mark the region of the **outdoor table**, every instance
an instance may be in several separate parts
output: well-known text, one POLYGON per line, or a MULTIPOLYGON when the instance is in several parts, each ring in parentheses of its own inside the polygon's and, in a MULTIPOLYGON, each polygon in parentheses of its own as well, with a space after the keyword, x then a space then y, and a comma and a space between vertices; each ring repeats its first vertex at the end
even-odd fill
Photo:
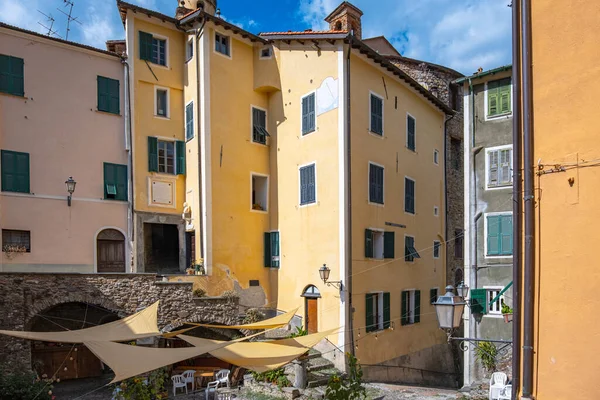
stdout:
POLYGON ((196 371, 194 376, 198 384, 199 388, 203 387, 204 381, 210 381, 210 378, 214 377, 214 372, 205 372, 201 370, 197 371, 196 371))

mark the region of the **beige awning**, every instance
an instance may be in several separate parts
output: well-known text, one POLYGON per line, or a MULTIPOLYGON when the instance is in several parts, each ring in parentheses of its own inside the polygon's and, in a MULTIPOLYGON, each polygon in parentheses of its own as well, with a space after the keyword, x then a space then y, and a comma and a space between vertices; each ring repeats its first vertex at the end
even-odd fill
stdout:
POLYGON ((7 331, 0 329, 0 334, 2 334, 25 339, 50 342, 75 343, 82 343, 88 341, 126 341, 150 337, 160 335, 157 324, 157 316, 159 301, 141 311, 119 320, 101 325, 83 329, 77 330, 54 332, 7 331))
POLYGON ((205 327, 225 329, 240 329, 253 330, 278 328, 287 325, 295 314, 299 308, 293 310, 269 319, 253 323, 241 325, 215 325, 194 323, 188 322, 187 324, 196 326, 201 327, 205 327))
POLYGON ((205 339, 200 346, 184 348, 154 348, 128 345, 111 342, 97 341, 84 342, 83 344, 114 371, 116 377, 109 383, 114 383, 132 377, 166 366, 192 358, 253 337, 263 333, 263 332, 231 341, 221 341, 205 339))
MULTIPOLYGON (((208 351, 212 356, 235 365, 261 373, 267 371, 278 368, 288 363, 301 356, 327 336, 338 330, 339 328, 290 339, 275 340, 262 342, 255 342, 235 343, 228 346, 208 351)), ((180 338, 195 346, 203 348, 215 341, 184 335, 179 335, 180 338)))

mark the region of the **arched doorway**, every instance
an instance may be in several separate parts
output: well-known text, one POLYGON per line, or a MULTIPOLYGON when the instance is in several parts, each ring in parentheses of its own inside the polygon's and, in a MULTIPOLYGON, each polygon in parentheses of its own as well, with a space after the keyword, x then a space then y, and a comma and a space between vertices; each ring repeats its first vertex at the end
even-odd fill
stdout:
POLYGON ((313 285, 309 285, 303 291, 302 295, 305 299, 305 329, 310 333, 314 333, 318 332, 318 300, 321 296, 319 291, 317 287, 313 285))
POLYGON ((125 269, 125 239, 123 234, 119 231, 115 229, 103 229, 97 236, 96 242, 97 250, 97 272, 102 273, 126 272, 125 269))

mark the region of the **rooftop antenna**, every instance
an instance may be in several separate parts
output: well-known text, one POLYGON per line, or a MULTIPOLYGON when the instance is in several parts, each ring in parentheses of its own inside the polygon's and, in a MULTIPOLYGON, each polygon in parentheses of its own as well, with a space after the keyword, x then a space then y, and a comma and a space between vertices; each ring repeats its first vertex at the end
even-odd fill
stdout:
POLYGON ((70 30, 70 23, 72 22, 76 22, 81 25, 82 25, 80 21, 76 17, 72 17, 72 12, 74 4, 74 1, 70 0, 63 0, 64 4, 64 7, 69 7, 69 10, 68 14, 62 10, 57 8, 57 10, 67 16, 67 24, 66 35, 65 40, 68 40, 68 38, 70 30))
POLYGON ((55 35, 59 37, 60 39, 60 35, 54 30, 53 29, 53 25, 55 21, 55 20, 50 13, 50 15, 48 15, 39 10, 37 10, 38 12, 46 17, 46 24, 50 23, 50 27, 47 26, 38 21, 38 24, 42 26, 43 28, 47 29, 47 31, 46 35, 50 36, 55 35))

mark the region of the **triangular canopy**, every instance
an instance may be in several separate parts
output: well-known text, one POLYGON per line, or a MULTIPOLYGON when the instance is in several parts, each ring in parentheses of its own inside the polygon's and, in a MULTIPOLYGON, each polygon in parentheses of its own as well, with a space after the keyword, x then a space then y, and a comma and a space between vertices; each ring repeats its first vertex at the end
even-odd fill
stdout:
POLYGON ((278 328, 287 325, 295 314, 299 307, 293 310, 269 319, 253 323, 241 325, 216 325, 193 323, 188 322, 187 324, 201 327, 205 327, 225 329, 236 329, 257 330, 278 328))
MULTIPOLYGON (((240 343, 235 343, 225 347, 219 348, 209 351, 212 356, 235 365, 261 373, 267 371, 278 368, 292 361, 305 353, 324 338, 338 330, 339 328, 304 336, 289 339, 275 340, 262 342, 240 343)), ((216 341, 183 335, 179 335, 180 338, 195 346, 203 348, 216 341)))
POLYGON ((157 324, 157 316, 159 301, 141 311, 119 320, 85 329, 55 332, 6 331, 0 329, 0 334, 31 340, 67 343, 82 343, 88 341, 124 341, 133 340, 155 336, 160 334, 157 324))

